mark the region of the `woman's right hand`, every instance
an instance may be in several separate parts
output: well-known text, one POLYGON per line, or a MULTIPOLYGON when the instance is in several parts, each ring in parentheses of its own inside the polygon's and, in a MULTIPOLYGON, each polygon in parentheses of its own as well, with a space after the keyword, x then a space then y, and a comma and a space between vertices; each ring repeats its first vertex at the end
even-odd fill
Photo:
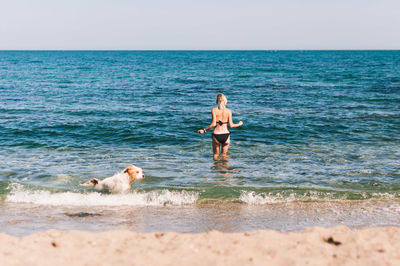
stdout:
POLYGON ((197 131, 198 133, 203 134, 205 133, 204 129, 201 129, 197 131))

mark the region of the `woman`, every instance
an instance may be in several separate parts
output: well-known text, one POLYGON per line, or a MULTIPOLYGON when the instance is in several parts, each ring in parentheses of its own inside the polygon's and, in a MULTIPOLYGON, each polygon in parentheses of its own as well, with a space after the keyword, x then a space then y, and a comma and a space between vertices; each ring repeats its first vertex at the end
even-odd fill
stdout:
POLYGON ((220 146, 223 148, 221 153, 224 157, 226 155, 229 147, 230 141, 230 133, 228 129, 228 122, 230 128, 235 128, 244 124, 241 120, 238 124, 233 123, 232 117, 232 113, 230 109, 226 108, 227 100, 225 96, 221 93, 218 93, 216 102, 219 107, 212 108, 211 112, 212 116, 212 121, 210 125, 206 128, 198 130, 198 133, 203 134, 210 130, 214 128, 212 136, 212 143, 213 147, 214 159, 218 159, 220 152, 220 146))

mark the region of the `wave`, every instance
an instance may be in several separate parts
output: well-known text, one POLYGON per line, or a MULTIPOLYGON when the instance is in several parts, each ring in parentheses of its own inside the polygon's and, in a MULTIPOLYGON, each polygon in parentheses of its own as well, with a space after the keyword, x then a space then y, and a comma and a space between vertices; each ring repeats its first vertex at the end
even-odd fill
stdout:
POLYGON ((197 84, 199 83, 204 84, 208 82, 208 81, 204 79, 188 78, 175 78, 174 81, 178 83, 185 84, 197 84))
POLYGON ((366 200, 370 199, 385 200, 391 199, 392 200, 398 200, 400 196, 400 193, 377 193, 379 192, 370 193, 362 192, 358 193, 340 192, 335 192, 308 191, 307 193, 289 193, 285 191, 281 193, 268 193, 264 192, 260 193, 257 193, 253 191, 242 191, 239 198, 241 202, 251 205, 261 205, 279 203, 284 203, 304 201, 332 201, 355 200, 366 200))
POLYGON ((340 201, 367 200, 373 199, 378 200, 400 200, 400 193, 396 192, 365 192, 302 190, 297 191, 289 190, 283 190, 279 192, 258 192, 250 190, 242 190, 239 195, 225 195, 221 198, 217 197, 202 197, 201 193, 192 191, 160 189, 151 191, 134 191, 124 194, 112 194, 97 192, 67 191, 63 192, 53 192, 48 190, 31 188, 18 183, 11 183, 8 187, 9 192, 5 197, 5 202, 14 203, 29 203, 41 205, 58 206, 165 206, 170 205, 175 206, 195 204, 206 204, 211 202, 221 204, 229 202, 250 205, 264 205, 281 203, 300 202, 317 202, 340 201))
POLYGON ((177 205, 192 204, 197 201, 199 194, 194 192, 161 190, 148 192, 135 192, 124 194, 104 194, 97 192, 84 193, 72 192, 57 192, 53 193, 45 190, 31 190, 18 183, 13 183, 9 185, 10 192, 6 197, 5 202, 16 203, 31 203, 40 205, 61 206, 156 206, 177 205))

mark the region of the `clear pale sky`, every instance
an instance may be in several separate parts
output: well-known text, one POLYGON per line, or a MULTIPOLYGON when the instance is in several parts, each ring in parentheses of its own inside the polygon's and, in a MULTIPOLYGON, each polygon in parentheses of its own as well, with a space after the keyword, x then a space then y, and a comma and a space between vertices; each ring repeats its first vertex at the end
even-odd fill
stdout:
POLYGON ((400 49, 400 0, 196 0, 147 0, 140 1, 114 0, 2 0, 0 7, 0 49, 85 49, 163 50, 174 49, 349 49, 400 49))

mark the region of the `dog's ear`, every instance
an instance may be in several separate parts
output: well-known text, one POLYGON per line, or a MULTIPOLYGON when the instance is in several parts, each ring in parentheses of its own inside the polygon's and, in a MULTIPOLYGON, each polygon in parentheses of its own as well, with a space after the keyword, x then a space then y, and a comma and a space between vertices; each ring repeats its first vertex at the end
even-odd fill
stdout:
POLYGON ((97 185, 99 182, 99 180, 95 178, 93 178, 89 181, 94 185, 97 185))
POLYGON ((128 166, 124 169, 124 173, 128 173, 133 170, 133 168, 130 164, 130 166, 128 166))

